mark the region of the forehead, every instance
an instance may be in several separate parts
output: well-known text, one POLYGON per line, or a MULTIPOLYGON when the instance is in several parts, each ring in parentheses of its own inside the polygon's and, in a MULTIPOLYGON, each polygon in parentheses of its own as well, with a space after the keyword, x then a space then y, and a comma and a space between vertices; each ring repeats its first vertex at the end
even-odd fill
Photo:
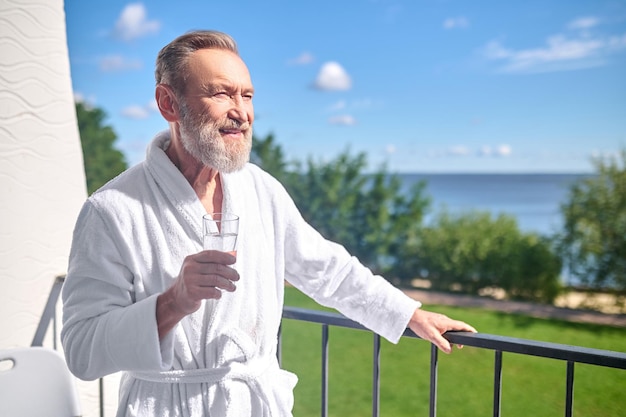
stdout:
POLYGON ((188 66, 189 74, 188 83, 193 85, 200 86, 218 83, 223 83, 232 84, 248 88, 252 86, 250 75, 247 67, 241 58, 236 54, 230 51, 217 49, 202 49, 192 53, 188 61, 188 66))

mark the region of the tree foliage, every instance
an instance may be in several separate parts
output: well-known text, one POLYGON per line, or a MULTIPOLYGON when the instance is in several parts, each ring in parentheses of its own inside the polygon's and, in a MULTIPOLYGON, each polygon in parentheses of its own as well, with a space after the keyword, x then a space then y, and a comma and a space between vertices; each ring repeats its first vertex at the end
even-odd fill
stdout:
POLYGON ((111 127, 104 124, 106 114, 102 109, 96 108, 89 108, 83 103, 77 101, 76 106, 77 119, 83 154, 84 164, 88 193, 92 193, 114 177, 126 169, 127 165, 123 153, 114 147, 117 136, 111 127))
POLYGON ((471 294, 478 294, 481 289, 492 287, 504 289, 510 299, 532 300, 552 302, 559 293, 559 276, 561 269, 561 262, 558 256, 553 253, 550 242, 533 233, 521 233, 513 216, 501 215, 494 219, 489 212, 474 211, 453 215, 444 211, 437 216, 431 225, 423 229, 420 241, 414 248, 413 267, 422 271, 434 289, 449 291, 453 290, 471 294))
POLYGON ((280 147, 271 135, 264 139, 254 139, 252 160, 281 180, 294 199, 304 218, 327 238, 342 244, 372 270, 388 278, 408 284, 425 272, 434 289, 453 290, 474 294, 487 287, 503 288, 510 298, 528 300, 553 301, 559 291, 560 259, 555 255, 550 242, 534 234, 521 233, 513 217, 503 216, 492 219, 489 213, 470 212, 455 217, 443 211, 430 226, 424 226, 423 221, 429 206, 429 199, 424 193, 425 183, 421 182, 406 190, 398 176, 389 174, 384 167, 372 174, 366 174, 367 160, 364 154, 351 155, 348 151, 327 162, 317 162, 311 159, 304 164, 297 162, 287 163, 280 147))
POLYGON ((273 175, 280 179, 288 190, 305 219, 325 237, 341 244, 375 272, 391 277, 402 279, 407 271, 399 266, 405 242, 417 239, 424 214, 429 202, 423 195, 424 183, 416 184, 411 190, 402 190, 401 179, 388 173, 384 167, 372 174, 366 174, 367 160, 365 154, 351 155, 347 150, 328 162, 319 162, 309 159, 305 165, 298 162, 290 164, 285 162, 279 146, 273 142, 273 135, 263 140, 255 139, 252 159, 273 175))
POLYGON ((564 231, 560 238, 560 248, 571 274, 583 283, 593 287, 602 288, 609 287, 626 291, 626 149, 622 149, 618 157, 607 159, 593 159, 596 175, 579 181, 572 186, 567 201, 561 208, 564 219, 564 231))

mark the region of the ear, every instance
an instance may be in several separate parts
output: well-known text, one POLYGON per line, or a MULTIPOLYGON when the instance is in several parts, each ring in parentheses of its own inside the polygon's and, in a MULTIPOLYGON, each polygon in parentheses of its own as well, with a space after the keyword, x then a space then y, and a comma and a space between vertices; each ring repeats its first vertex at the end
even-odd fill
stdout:
POLYGON ((157 105, 162 116, 169 122, 177 122, 180 118, 179 108, 176 96, 170 86, 163 84, 157 84, 155 92, 155 97, 157 105))

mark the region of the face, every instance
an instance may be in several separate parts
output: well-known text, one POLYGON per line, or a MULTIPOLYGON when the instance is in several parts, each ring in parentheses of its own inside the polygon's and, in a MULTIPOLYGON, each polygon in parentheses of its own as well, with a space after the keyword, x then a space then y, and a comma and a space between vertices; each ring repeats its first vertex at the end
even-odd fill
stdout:
POLYGON ((185 94, 179 98, 180 120, 180 135, 183 146, 193 157, 204 164, 225 173, 237 171, 243 167, 249 159, 252 139, 253 107, 252 103, 253 89, 248 70, 242 60, 235 54, 229 51, 206 49, 194 52, 189 60, 190 75, 186 84, 185 94))

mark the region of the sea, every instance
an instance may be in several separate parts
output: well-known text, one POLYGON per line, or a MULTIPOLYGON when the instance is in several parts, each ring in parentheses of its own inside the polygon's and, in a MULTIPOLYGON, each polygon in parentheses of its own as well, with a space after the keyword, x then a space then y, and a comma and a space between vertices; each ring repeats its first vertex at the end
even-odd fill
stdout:
POLYGON ((416 173, 414 174, 397 174, 406 190, 415 182, 426 181, 425 195, 431 198, 430 210, 425 219, 426 224, 439 212, 444 209, 453 214, 476 210, 490 212, 494 217, 501 213, 515 217, 521 232, 534 232, 542 235, 549 236, 561 231, 563 224, 561 205, 567 202, 572 185, 578 181, 588 178, 593 174, 428 174, 416 173))

